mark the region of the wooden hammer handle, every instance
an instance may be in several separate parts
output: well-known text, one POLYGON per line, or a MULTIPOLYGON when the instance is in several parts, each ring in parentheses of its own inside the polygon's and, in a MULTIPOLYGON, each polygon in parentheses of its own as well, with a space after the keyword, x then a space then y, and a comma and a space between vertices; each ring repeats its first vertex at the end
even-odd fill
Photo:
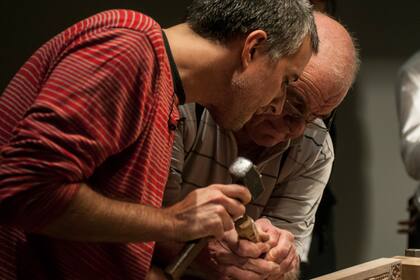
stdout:
POLYGON ((181 253, 170 265, 166 267, 165 272, 166 276, 170 279, 175 280, 179 280, 185 271, 201 251, 208 243, 208 238, 201 238, 203 239, 195 240, 191 241, 186 244, 181 253))

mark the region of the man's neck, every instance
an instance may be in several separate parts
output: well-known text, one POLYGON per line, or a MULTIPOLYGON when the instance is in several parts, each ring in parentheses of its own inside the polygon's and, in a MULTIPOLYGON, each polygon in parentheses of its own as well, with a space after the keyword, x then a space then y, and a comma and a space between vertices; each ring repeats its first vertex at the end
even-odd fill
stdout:
POLYGON ((195 33, 186 23, 184 23, 169 28, 165 30, 173 56, 179 72, 183 85, 186 97, 186 103, 198 103, 206 107, 213 104, 218 101, 223 93, 218 90, 221 85, 226 78, 226 74, 232 66, 228 64, 230 63, 232 54, 232 49, 213 41, 204 38, 195 33))

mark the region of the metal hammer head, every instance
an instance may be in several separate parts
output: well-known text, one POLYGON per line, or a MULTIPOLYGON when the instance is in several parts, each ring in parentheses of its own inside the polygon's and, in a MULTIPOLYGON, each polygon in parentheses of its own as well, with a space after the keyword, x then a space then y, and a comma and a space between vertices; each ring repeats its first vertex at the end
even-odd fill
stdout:
POLYGON ((238 157, 234 161, 229 168, 229 171, 233 179, 233 182, 243 185, 249 189, 251 193, 253 202, 263 193, 264 189, 262 181, 261 176, 257 170, 255 165, 249 160, 242 157, 238 157))

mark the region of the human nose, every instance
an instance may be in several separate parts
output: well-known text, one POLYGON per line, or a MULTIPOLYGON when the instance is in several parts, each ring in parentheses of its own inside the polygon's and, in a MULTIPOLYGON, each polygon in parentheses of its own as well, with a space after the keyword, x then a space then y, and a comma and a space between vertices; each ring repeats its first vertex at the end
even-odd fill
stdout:
POLYGON ((271 103, 266 106, 262 108, 261 113, 268 114, 276 115, 280 115, 282 113, 285 102, 285 98, 283 97, 276 97, 271 103))

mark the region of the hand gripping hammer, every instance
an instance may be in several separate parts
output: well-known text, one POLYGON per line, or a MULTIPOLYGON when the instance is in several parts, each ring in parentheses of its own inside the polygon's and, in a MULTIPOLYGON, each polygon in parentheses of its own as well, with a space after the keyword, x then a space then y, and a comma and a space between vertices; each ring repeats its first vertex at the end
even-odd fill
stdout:
MULTIPOLYGON (((253 202, 263 193, 264 189, 261 178, 261 176, 257 170, 255 165, 249 160, 242 157, 237 157, 228 169, 232 177, 234 183, 242 185, 246 187, 250 190, 253 202)), ((171 279, 178 280, 184 272, 200 252, 206 245, 208 241, 208 238, 203 238, 201 239, 188 242, 181 253, 165 270, 165 274, 171 279)), ((259 242, 259 236, 253 220, 249 216, 245 215, 244 216, 235 221, 235 227, 240 238, 244 238, 254 242, 259 242)))

